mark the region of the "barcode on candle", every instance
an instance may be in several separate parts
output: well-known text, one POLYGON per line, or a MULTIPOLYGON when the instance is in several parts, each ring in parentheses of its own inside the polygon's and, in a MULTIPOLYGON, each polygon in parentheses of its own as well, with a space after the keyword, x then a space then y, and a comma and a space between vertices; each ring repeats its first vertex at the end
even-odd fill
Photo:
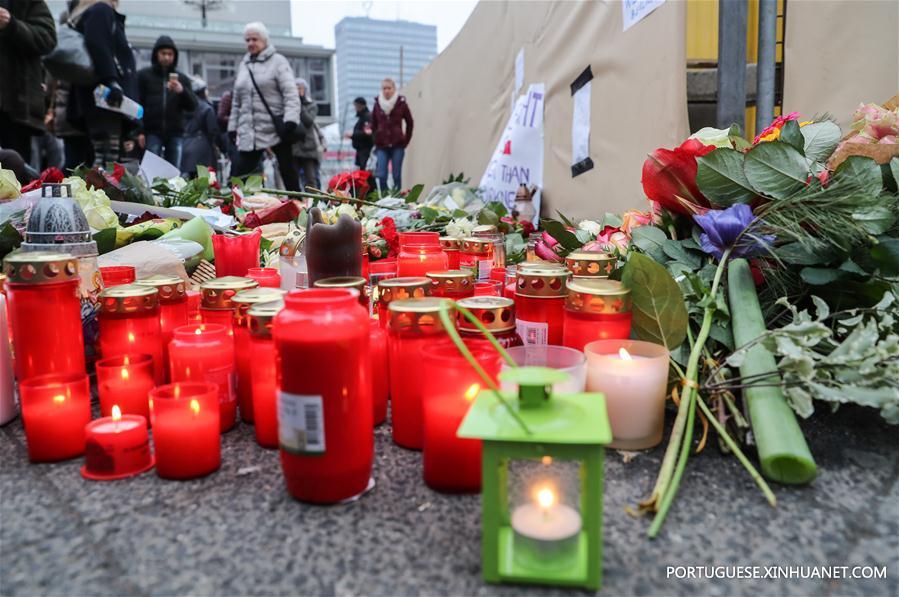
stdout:
POLYGON ((532 322, 520 319, 516 319, 516 329, 525 346, 540 346, 547 345, 548 341, 548 323, 544 322, 532 322))
POLYGON ((492 258, 487 260, 478 260, 478 280, 489 280, 491 271, 493 266, 493 262, 492 258))
POLYGON ((322 397, 318 395, 298 395, 281 391, 279 393, 278 404, 279 441, 281 448, 288 452, 300 454, 316 453, 320 454, 325 452, 325 437, 323 403, 322 397))

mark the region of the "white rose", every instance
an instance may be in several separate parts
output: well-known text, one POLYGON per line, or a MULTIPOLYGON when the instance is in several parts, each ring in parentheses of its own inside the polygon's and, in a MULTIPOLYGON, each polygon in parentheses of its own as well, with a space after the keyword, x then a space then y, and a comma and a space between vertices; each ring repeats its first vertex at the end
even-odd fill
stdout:
POLYGON ((453 220, 446 225, 445 231, 445 235, 449 237, 456 238, 460 238, 463 236, 461 227, 457 223, 457 221, 453 220))
POLYGON ((335 217, 339 217, 341 215, 347 215, 355 219, 357 218, 357 214, 354 207, 348 203, 341 203, 337 208, 335 217))
POLYGON ((588 232, 595 237, 601 233, 602 229, 601 225, 598 222, 586 220, 582 220, 578 225, 578 228, 588 232))
POLYGON ((724 147, 731 148, 732 144, 729 137, 729 129, 718 129, 711 127, 704 127, 689 137, 691 139, 696 139, 705 145, 711 145, 717 147, 724 147))

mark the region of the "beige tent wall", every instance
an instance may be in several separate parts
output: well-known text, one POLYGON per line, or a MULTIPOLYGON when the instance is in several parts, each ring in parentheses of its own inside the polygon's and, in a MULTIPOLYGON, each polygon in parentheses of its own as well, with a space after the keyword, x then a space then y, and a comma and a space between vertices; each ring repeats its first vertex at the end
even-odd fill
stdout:
POLYGON ((837 119, 845 131, 858 104, 864 102, 883 103, 899 91, 899 3, 895 0, 788 0, 786 13, 784 103, 784 113, 797 111, 806 116, 827 112, 837 119))
POLYGON ((597 218, 605 212, 647 207, 640 183, 642 164, 647 153, 658 146, 673 147, 688 135, 685 70, 685 2, 670 0, 623 33, 621 2, 514 2, 481 0, 452 44, 403 89, 415 117, 415 130, 404 165, 404 180, 437 185, 451 172, 463 172, 477 185, 510 115, 516 53, 525 48, 525 90, 530 83, 545 83, 547 95, 544 116, 544 215, 559 210, 573 218, 597 218), (590 155, 596 167, 575 178, 570 177, 572 102, 569 84, 590 64, 592 72, 590 155))

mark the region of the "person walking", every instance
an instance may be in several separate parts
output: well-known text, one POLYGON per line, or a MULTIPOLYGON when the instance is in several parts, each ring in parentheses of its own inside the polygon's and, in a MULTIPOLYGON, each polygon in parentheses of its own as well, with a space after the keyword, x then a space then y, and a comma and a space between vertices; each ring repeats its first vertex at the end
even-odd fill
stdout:
POLYGON ((376 175, 382 193, 387 191, 388 168, 392 172, 393 188, 398 190, 402 188, 401 178, 405 149, 411 140, 413 129, 413 119, 405 97, 397 94, 395 81, 386 77, 382 82, 380 95, 376 98, 372 116, 372 125, 374 137, 375 153, 377 158, 376 175), (402 130, 405 121, 405 132, 402 130))
MULTIPOLYGON (((137 98, 137 81, 134 55, 125 33, 125 16, 117 11, 118 0, 81 0, 72 11, 71 21, 77 30, 83 34, 86 48, 92 60, 96 80, 110 89, 106 99, 109 106, 114 107, 120 106, 124 97, 137 98)), ((122 137, 135 128, 135 123, 123 114, 96 106, 94 98, 95 85, 86 86, 72 85, 68 99, 67 114, 69 123, 86 131, 93 147, 94 166, 105 167, 107 162, 119 160, 122 137)))
POLYGON ((0 0, 0 147, 16 151, 27 162, 31 160, 31 135, 39 135, 45 131, 45 117, 47 106, 41 55, 48 53, 56 46, 56 32, 54 20, 46 2, 29 0, 0 0))
POLYGON ((217 162, 216 153, 216 147, 222 150, 220 130, 217 115, 208 98, 206 82, 199 80, 195 80, 193 89, 198 101, 196 109, 186 125, 182 161, 182 171, 187 178, 194 178, 197 174, 196 169, 198 165, 215 167, 217 162))
POLYGON ((347 138, 351 139, 352 146, 356 152, 355 164, 358 170, 365 170, 369 160, 374 143, 374 138, 372 132, 372 116, 364 97, 357 97, 354 101, 354 107, 356 112, 357 120, 352 133, 347 133, 347 138))
POLYGON ((297 168, 301 173, 301 188, 312 186, 317 189, 321 189, 320 172, 320 163, 322 156, 323 138, 315 121, 318 111, 318 105, 307 97, 308 84, 305 79, 299 78, 297 82, 297 89, 301 105, 300 120, 306 131, 305 139, 294 144, 293 151, 297 168))
POLYGON ((300 118, 300 103, 293 71, 287 59, 270 44, 267 28, 260 21, 247 24, 244 31, 247 52, 241 63, 235 80, 228 129, 237 145, 238 155, 232 170, 233 176, 244 176, 255 170, 264 149, 271 149, 278 161, 278 166, 286 188, 293 191, 300 191, 298 174, 293 164, 292 147, 293 137, 297 135, 300 118), (276 119, 283 121, 282 131, 287 138, 282 140, 276 126, 276 119))
POLYGON ((152 51, 151 66, 140 70, 138 74, 138 101, 144 108, 143 125, 144 145, 147 150, 163 158, 177 168, 180 168, 183 150, 185 115, 197 109, 197 101, 191 89, 191 80, 183 73, 177 71, 178 57, 178 50, 173 40, 168 35, 162 35, 157 40, 152 51))

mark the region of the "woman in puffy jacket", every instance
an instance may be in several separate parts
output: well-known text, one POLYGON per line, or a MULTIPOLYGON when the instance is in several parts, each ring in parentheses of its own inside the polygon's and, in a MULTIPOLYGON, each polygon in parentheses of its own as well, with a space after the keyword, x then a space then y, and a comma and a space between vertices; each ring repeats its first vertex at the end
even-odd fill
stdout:
POLYGON ((376 175, 382 194, 389 188, 402 190, 401 176, 405 150, 411 140, 413 129, 413 119, 405 96, 397 94, 396 85, 393 79, 387 78, 382 81, 380 95, 376 98, 372 115, 372 125, 374 137, 375 152, 377 160, 376 175), (392 175, 393 187, 387 187, 388 169, 392 175), (405 131, 402 129, 405 122, 405 131))

